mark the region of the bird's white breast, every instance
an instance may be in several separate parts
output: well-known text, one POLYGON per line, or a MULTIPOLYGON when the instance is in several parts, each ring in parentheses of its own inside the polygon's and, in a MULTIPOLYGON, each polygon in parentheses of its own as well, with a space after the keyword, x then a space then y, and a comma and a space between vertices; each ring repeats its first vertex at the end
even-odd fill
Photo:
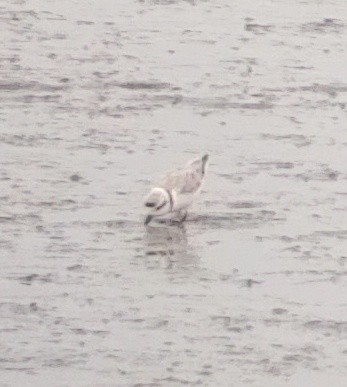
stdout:
POLYGON ((199 190, 194 193, 181 193, 177 194, 174 189, 173 193, 172 191, 174 206, 173 211, 180 211, 178 210, 184 209, 190 206, 195 199, 198 194, 199 194, 200 190, 199 190))

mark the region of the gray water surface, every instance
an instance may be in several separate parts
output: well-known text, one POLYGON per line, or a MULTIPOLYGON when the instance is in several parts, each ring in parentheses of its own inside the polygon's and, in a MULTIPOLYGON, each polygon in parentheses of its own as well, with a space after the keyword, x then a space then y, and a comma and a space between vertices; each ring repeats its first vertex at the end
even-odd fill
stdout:
POLYGON ((344 0, 313 1, 145 0, 54 1, 50 0, 2 0, 0 7, 0 30, 3 43, 0 53, 0 349, 0 386, 227 386, 275 387, 288 386, 343 387, 347 376, 347 251, 346 22, 347 10, 344 0), (203 153, 210 153, 210 167, 202 194, 182 228, 156 223, 145 229, 142 198, 162 174, 203 153))

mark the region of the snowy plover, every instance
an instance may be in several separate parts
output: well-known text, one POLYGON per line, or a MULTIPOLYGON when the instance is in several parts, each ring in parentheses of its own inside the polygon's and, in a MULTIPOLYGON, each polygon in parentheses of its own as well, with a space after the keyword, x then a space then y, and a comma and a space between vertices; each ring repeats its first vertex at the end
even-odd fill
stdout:
POLYGON ((189 162, 182 168, 167 175, 158 186, 151 190, 145 201, 145 206, 149 208, 150 211, 145 220, 145 226, 155 217, 160 217, 170 213, 177 215, 180 223, 181 223, 187 218, 187 209, 192 203, 195 197, 200 192, 206 169, 208 158, 207 154, 201 158, 195 159, 189 162))

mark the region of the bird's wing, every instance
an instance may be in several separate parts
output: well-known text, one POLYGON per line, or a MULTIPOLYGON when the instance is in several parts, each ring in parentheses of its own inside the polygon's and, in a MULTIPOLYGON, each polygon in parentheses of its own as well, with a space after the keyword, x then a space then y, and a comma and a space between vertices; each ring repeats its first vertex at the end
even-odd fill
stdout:
POLYGON ((160 186, 171 191, 174 190, 178 193, 186 194, 191 193, 195 193, 199 188, 201 184, 201 177, 197 171, 191 169, 185 168, 186 169, 179 170, 168 175, 163 179, 160 186))

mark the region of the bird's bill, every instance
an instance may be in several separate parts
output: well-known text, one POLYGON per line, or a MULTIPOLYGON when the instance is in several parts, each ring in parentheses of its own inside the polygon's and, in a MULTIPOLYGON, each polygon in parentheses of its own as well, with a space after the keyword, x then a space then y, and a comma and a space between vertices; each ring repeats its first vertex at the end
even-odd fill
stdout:
POLYGON ((144 225, 148 225, 153 218, 153 215, 148 215, 145 220, 144 225))

